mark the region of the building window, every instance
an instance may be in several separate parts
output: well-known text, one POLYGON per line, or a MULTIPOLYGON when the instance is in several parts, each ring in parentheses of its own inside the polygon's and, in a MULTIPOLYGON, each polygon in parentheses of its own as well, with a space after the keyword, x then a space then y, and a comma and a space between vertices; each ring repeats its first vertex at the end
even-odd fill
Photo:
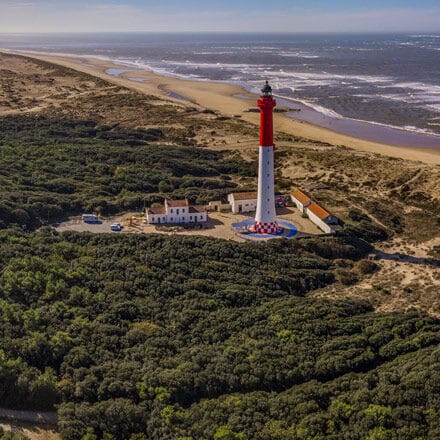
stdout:
POLYGON ((200 218, 200 220, 203 220, 203 215, 201 215, 200 218))
POLYGON ((173 215, 173 209, 171 207, 171 212, 173 215))
POLYGON ((193 217, 191 215, 190 217, 190 221, 192 221, 193 217))
POLYGON ((186 213, 185 212, 185 209, 182 209, 182 214, 186 213))
POLYGON ((171 217, 170 221, 172 222, 173 221, 173 217, 171 217))
POLYGON ((163 220, 164 224, 166 222, 166 218, 164 216, 163 220))
POLYGON ((177 215, 179 215, 179 209, 177 209, 176 212, 177 215))

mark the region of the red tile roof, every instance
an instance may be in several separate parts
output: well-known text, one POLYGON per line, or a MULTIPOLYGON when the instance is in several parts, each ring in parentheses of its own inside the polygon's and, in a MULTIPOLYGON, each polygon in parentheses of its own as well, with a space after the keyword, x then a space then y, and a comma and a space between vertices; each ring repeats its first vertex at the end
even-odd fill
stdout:
POLYGON ((308 206, 307 210, 312 212, 313 213, 319 218, 322 220, 324 220, 328 218, 331 214, 315 202, 314 202, 309 206, 308 206))
POLYGON ((170 207, 176 208, 181 207, 186 207, 189 205, 187 200, 166 200, 167 205, 170 207))
POLYGON ((258 192, 244 192, 240 193, 233 193, 232 195, 234 199, 234 200, 238 201, 243 200, 252 200, 257 199, 258 194, 256 193, 258 192))
POLYGON ((149 208, 148 210, 148 214, 157 215, 165 215, 166 213, 165 208, 163 207, 161 208, 149 208))
POLYGON ((302 190, 296 189, 297 190, 293 191, 291 195, 296 199, 302 204, 305 205, 312 202, 311 198, 301 191, 302 190))
POLYGON ((189 213, 202 213, 206 212, 206 207, 204 206, 190 206, 189 209, 189 213))

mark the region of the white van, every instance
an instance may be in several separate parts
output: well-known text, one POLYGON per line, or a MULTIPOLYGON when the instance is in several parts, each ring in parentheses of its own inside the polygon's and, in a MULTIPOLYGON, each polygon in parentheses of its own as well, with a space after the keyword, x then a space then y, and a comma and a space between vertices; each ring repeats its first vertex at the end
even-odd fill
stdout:
POLYGON ((82 217, 83 222, 88 223, 100 223, 100 221, 97 215, 95 214, 83 214, 82 217))

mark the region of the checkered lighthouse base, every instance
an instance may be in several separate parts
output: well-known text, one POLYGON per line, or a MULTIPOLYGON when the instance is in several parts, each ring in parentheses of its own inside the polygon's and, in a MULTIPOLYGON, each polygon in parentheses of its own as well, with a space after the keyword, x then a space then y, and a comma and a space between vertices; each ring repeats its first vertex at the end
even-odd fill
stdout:
POLYGON ((256 221, 254 225, 254 227, 255 233, 262 234, 275 234, 281 231, 280 230, 280 229, 277 222, 272 222, 268 223, 264 222, 260 222, 256 221))

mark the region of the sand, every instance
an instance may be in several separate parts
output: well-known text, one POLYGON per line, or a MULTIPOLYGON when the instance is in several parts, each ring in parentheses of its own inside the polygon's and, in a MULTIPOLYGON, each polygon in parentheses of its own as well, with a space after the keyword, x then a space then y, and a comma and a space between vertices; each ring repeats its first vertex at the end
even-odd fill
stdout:
MULTIPOLYGON (((133 69, 107 61, 91 58, 80 58, 29 53, 18 53, 24 55, 56 64, 89 74, 115 84, 150 95, 160 96, 169 100, 218 111, 226 116, 239 116, 244 120, 258 125, 259 114, 245 112, 250 107, 254 107, 257 96, 249 93, 241 87, 222 83, 199 81, 183 80, 168 76, 160 76, 151 72, 133 69), (119 69, 124 71, 118 76, 107 73, 108 69, 119 69), (239 97, 235 95, 247 96, 250 100, 239 97)), ((440 149, 412 147, 400 147, 371 142, 335 132, 331 130, 302 121, 296 120, 283 114, 277 113, 275 120, 275 130, 284 133, 334 145, 339 145, 361 151, 430 164, 440 165, 440 149)))
MULTIPOLYGON (((78 219, 72 219, 62 223, 55 228, 60 232, 69 231, 81 232, 104 233, 110 233, 110 225, 115 222, 119 222, 124 225, 123 234, 130 233, 157 233, 167 235, 190 235, 207 236, 230 240, 234 240, 240 242, 245 241, 242 235, 237 233, 232 224, 237 223, 249 218, 254 218, 254 213, 249 213, 249 215, 242 215, 225 212, 221 213, 215 212, 209 212, 209 221, 205 224, 203 229, 198 230, 180 230, 172 231, 151 225, 145 224, 144 219, 139 217, 139 213, 134 212, 118 216, 111 219, 105 220, 100 224, 87 224, 78 219), (128 222, 132 218, 132 225, 128 222)), ((277 219, 294 223, 298 231, 297 237, 321 235, 322 231, 317 228, 309 219, 303 218, 301 214, 297 209, 291 208, 281 208, 277 210, 277 219)))

